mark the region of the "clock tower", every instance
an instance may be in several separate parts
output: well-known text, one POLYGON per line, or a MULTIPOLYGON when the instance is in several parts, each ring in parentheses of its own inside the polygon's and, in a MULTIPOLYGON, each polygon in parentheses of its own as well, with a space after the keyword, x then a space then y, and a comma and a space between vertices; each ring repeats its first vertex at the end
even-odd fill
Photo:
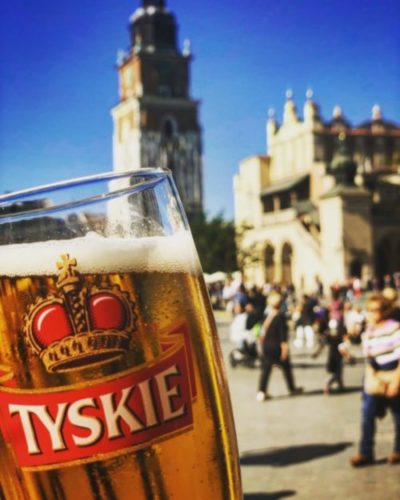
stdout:
POLYGON ((182 52, 177 46, 177 25, 174 14, 168 9, 164 0, 142 0, 141 5, 130 18, 130 47, 128 53, 120 53, 117 60, 119 79, 119 103, 112 110, 114 127, 113 144, 113 154, 114 170, 121 171, 160 166, 171 170, 187 213, 194 214, 202 211, 202 154, 201 131, 198 118, 199 101, 190 97, 190 64, 192 59, 190 51, 190 43, 186 40, 182 52))

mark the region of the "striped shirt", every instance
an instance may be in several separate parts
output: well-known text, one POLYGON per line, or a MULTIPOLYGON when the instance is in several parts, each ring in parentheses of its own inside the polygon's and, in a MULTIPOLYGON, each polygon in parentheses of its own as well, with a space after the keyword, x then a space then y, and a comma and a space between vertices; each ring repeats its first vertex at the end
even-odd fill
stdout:
POLYGON ((391 367, 397 363, 400 359, 400 323, 393 320, 388 320, 375 327, 369 327, 362 336, 364 354, 381 368, 383 369, 391 367))

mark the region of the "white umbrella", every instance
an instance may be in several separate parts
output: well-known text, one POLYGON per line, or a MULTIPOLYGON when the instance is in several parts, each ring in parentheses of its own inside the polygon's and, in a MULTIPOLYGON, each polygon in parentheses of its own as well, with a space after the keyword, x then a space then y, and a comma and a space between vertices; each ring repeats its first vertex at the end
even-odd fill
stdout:
POLYGON ((209 276, 209 283, 214 283, 218 282, 223 281, 227 278, 227 274, 221 271, 218 271, 210 275, 209 276))

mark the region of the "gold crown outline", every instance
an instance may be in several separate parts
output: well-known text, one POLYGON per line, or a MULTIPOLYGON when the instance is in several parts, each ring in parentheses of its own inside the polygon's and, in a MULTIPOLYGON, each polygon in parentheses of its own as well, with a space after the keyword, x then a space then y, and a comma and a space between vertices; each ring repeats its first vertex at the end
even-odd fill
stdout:
POLYGON ((112 361, 124 355, 129 349, 131 337, 135 330, 136 316, 134 311, 135 305, 127 292, 121 290, 118 285, 112 285, 104 279, 100 286, 83 287, 81 277, 77 269, 77 260, 65 253, 57 264, 59 270, 57 284, 58 294, 36 299, 35 303, 31 305, 25 319, 24 333, 26 341, 32 352, 40 358, 49 373, 64 372, 82 368, 92 365, 112 361), (62 307, 68 318, 71 330, 69 334, 45 346, 39 340, 35 331, 35 319, 49 307, 56 305, 62 307), (123 327, 105 328, 91 328, 96 319, 91 316, 89 309, 89 301, 100 294, 109 298, 113 297, 123 309, 124 313, 123 327))

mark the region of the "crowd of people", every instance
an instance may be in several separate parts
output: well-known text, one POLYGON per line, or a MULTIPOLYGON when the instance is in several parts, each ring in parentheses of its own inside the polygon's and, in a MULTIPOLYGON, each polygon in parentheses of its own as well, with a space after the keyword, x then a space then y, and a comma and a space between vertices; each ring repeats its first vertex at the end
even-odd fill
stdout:
POLYGON ((343 286, 333 285, 327 298, 320 284, 313 293, 297 297, 293 286, 264 285, 263 289, 255 286, 247 287, 239 281, 226 283, 220 290, 221 303, 232 315, 230 339, 234 345, 230 358, 232 366, 242 363, 261 366, 255 400, 261 402, 269 399, 268 385, 272 369, 275 365, 282 370, 289 394, 296 395, 303 393, 303 388, 296 385, 290 357, 290 348, 307 350, 312 358, 318 357, 325 347, 327 351, 326 367, 328 374, 324 387, 325 394, 330 394, 333 390, 344 391, 343 368, 344 362, 352 363, 351 344, 362 344, 366 361, 362 395, 362 417, 359 453, 350 460, 351 466, 358 467, 374 463, 374 437, 377 418, 384 416, 389 409, 392 413, 395 425, 395 439, 393 451, 387 459, 390 464, 400 463, 400 309, 398 303, 400 284, 399 275, 385 277, 383 289, 375 288, 373 280, 368 288, 361 287, 358 279, 343 286))

